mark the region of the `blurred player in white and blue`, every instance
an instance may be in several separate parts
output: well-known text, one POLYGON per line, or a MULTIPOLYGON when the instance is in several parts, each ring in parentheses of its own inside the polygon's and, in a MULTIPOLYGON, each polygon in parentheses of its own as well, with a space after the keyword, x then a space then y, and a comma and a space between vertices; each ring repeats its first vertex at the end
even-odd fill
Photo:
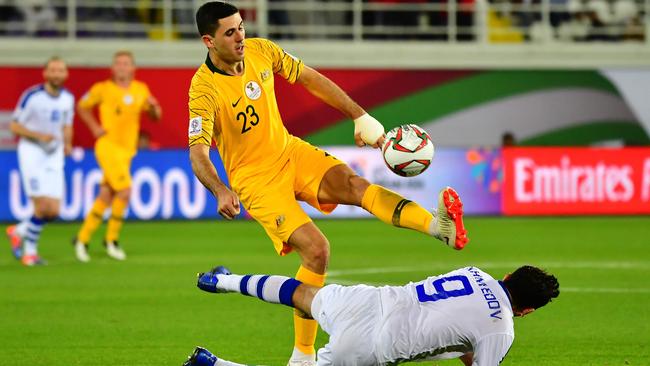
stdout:
MULTIPOLYGON (((402 286, 375 287, 363 285, 350 286, 330 285, 320 288, 308 285, 289 277, 252 275, 245 276, 233 275, 224 267, 220 266, 207 273, 199 274, 198 287, 209 292, 235 292, 259 298, 267 302, 284 304, 300 310, 315 319, 330 337, 328 343, 318 351, 317 365, 391 365, 409 361, 425 361, 458 358, 467 366, 496 366, 504 359, 514 340, 513 316, 524 316, 543 306, 559 295, 559 283, 553 275, 533 266, 522 266, 499 281, 475 267, 461 268, 445 274, 402 286)), ((184 366, 235 366, 240 365, 217 357, 204 348, 197 347, 184 366)))
POLYGON ((10 128, 13 133, 20 137, 17 153, 23 188, 33 205, 33 215, 17 225, 9 226, 6 231, 14 256, 28 266, 45 264, 38 254, 37 248, 40 235, 45 223, 57 217, 64 191, 64 154, 70 154, 72 147, 72 126, 74 107, 74 96, 62 87, 68 76, 67 65, 60 57, 52 57, 47 62, 43 71, 44 83, 29 88, 21 96, 12 118, 10 128))

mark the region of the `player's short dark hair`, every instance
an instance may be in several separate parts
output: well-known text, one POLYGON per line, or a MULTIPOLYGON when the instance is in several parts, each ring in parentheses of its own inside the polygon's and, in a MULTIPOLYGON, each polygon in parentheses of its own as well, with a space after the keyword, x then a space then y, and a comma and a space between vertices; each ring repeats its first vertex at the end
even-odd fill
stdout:
POLYGON ((559 284, 556 277, 537 267, 526 265, 517 269, 504 280, 505 285, 511 295, 513 306, 521 310, 529 308, 537 309, 545 305, 559 295, 559 284))
POLYGON ((214 35, 219 25, 218 23, 219 19, 225 18, 239 12, 239 9, 233 5, 225 2, 226 1, 214 1, 203 4, 197 11, 196 16, 196 20, 198 31, 201 36, 206 35, 214 35))

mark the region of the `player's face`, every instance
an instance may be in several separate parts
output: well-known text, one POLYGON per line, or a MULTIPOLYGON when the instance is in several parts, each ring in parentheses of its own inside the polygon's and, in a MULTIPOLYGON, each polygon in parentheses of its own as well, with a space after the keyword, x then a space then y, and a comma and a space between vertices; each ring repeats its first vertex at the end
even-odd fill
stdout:
POLYGON ((130 80, 134 77, 135 69, 135 65, 133 59, 128 55, 119 55, 114 58, 113 63, 111 68, 113 76, 116 80, 124 81, 125 80, 130 80))
POLYGON ((57 89, 62 87, 68 76, 68 72, 67 67, 64 61, 60 60, 51 60, 46 66, 43 72, 43 76, 45 81, 53 87, 57 89))
POLYGON ((243 21, 239 13, 236 13, 228 17, 219 20, 219 26, 212 40, 213 46, 219 58, 223 61, 229 64, 235 63, 243 60, 244 56, 244 47, 245 31, 243 21))

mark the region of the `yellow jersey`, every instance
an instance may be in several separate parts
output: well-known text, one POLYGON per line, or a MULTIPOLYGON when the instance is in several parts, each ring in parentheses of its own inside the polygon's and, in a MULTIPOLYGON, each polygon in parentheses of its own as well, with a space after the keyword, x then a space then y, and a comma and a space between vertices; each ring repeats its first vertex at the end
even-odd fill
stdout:
POLYGON ((214 139, 233 189, 246 179, 277 174, 288 159, 287 149, 291 137, 283 124, 277 104, 274 89, 274 74, 279 74, 290 83, 295 83, 304 67, 303 62, 287 53, 273 42, 263 39, 254 38, 245 40, 244 73, 239 76, 228 75, 215 67, 208 56, 204 64, 200 66, 192 79, 189 94, 189 146, 200 144, 210 145, 214 139))
POLYGON ((94 84, 88 92, 79 101, 79 107, 90 109, 99 104, 99 117, 102 128, 107 132, 99 139, 106 139, 116 145, 123 148, 132 155, 136 153, 141 111, 149 111, 150 105, 147 101, 150 95, 149 89, 145 83, 135 80, 131 82, 128 88, 122 88, 111 80, 105 80, 94 84))

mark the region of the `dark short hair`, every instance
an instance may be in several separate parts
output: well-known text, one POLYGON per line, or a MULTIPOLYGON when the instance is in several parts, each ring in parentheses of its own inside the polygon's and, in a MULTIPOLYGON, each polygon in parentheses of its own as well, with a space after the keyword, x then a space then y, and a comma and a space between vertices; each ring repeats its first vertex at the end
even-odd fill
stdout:
POLYGON ((214 35, 218 27, 218 20, 225 18, 239 12, 239 9, 233 5, 225 2, 226 1, 214 1, 203 4, 197 11, 196 16, 196 20, 198 31, 201 36, 206 35, 214 35))
POLYGON ((526 265, 517 269, 504 280, 505 285, 511 295, 513 306, 521 310, 529 308, 537 309, 545 305, 559 295, 559 284, 556 277, 537 267, 526 265))

